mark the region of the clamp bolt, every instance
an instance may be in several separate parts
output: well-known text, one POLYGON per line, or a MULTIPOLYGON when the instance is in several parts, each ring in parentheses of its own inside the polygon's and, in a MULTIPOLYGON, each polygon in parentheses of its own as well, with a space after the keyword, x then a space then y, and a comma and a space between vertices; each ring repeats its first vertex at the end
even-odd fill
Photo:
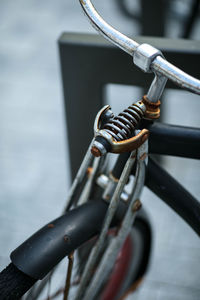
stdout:
POLYGON ((144 44, 146 43, 139 45, 134 53, 133 57, 133 61, 135 65, 145 72, 152 72, 151 67, 151 65, 154 59, 158 56, 163 56, 161 51, 155 48, 148 44, 144 44))

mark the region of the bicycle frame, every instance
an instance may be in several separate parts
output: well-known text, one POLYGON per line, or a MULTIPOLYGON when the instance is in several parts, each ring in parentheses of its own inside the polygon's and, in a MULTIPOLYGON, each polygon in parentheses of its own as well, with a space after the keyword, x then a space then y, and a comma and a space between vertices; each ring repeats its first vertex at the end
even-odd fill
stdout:
MULTIPOLYGON (((131 222, 140 206, 139 196, 144 182, 144 174, 147 156, 147 137, 137 148, 133 148, 126 161, 120 166, 123 170, 118 181, 117 177, 116 190, 111 186, 111 197, 107 199, 103 193, 103 198, 108 201, 110 210, 107 209, 108 203, 101 201, 84 204, 74 210, 68 212, 63 216, 51 222, 45 226, 10 254, 12 261, 17 268, 36 280, 41 279, 65 256, 71 253, 73 249, 78 247, 83 243, 98 234, 101 228, 100 237, 92 253, 91 258, 94 251, 100 252, 103 241, 110 226, 116 225, 123 220, 112 248, 113 252, 123 243, 126 233, 130 231, 131 222), (135 176, 135 185, 132 192, 132 199, 126 203, 120 200, 120 196, 133 168, 135 160, 137 161, 135 176), (26 260, 31 261, 28 265, 26 260)), ((135 42, 120 34, 101 19, 94 9, 89 0, 80 0, 85 12, 90 16, 93 23, 101 32, 127 52, 134 55, 134 62, 144 71, 149 72, 153 70, 155 77, 149 90, 147 96, 151 103, 156 104, 166 84, 166 77, 170 79, 182 87, 186 88, 195 93, 200 93, 200 82, 165 61, 160 51, 147 45, 141 47, 135 42)), ((177 182, 152 160, 150 159, 147 169, 146 185, 171 207, 200 235, 200 203, 191 195, 177 182)), ((150 121, 145 121, 140 125, 150 130, 149 147, 149 153, 156 154, 174 155, 192 158, 200 158, 200 130, 196 128, 190 128, 160 124, 154 124, 150 121)), ((88 151, 75 180, 70 192, 67 211, 73 203, 76 207, 80 202, 73 202, 74 193, 83 180, 86 171, 92 160, 89 147, 88 151)), ((99 282, 97 276, 101 276, 105 270, 100 267, 95 274, 93 285, 99 282)), ((75 299, 81 299, 87 280, 86 274, 83 275, 85 282, 75 299)), ((84 299, 91 299, 94 295, 94 288, 89 290, 84 299)), ((102 161, 99 158, 99 162, 93 169, 94 173, 93 180, 97 170, 102 161)), ((106 251, 106 255, 103 260, 105 266, 109 256, 106 251)), ((88 186, 88 197, 93 181, 88 186)), ((93 165, 98 161, 95 157, 93 165)), ((142 132, 139 129, 136 136, 142 132)), ((90 145, 94 145, 94 139, 90 145)))
POLYGON ((200 130, 199 128, 180 126, 171 125, 160 123, 154 123, 149 126, 150 133, 149 144, 149 153, 155 154, 166 155, 189 158, 200 159, 200 130))
MULTIPOLYGON (((99 231, 102 225, 104 219, 108 204, 101 201, 98 202, 94 201, 81 206, 75 211, 71 211, 56 220, 50 222, 26 241, 11 254, 11 259, 17 267, 25 273, 34 278, 41 279, 65 256, 71 253, 72 249, 77 248, 86 241, 96 235, 99 231), (62 237, 66 237, 66 242, 62 243, 62 237), (73 227, 71 224, 71 218, 73 221, 73 227), (27 265, 27 259, 31 261, 27 265)), ((191 194, 156 163, 150 159, 148 165, 146 179, 145 183, 149 189, 157 195, 167 204, 171 207, 195 230, 198 235, 200 235, 200 204, 191 194)), ((121 220, 126 210, 126 203, 120 202, 113 225, 117 220, 121 220)), ((167 147, 167 150, 172 149, 167 147)))

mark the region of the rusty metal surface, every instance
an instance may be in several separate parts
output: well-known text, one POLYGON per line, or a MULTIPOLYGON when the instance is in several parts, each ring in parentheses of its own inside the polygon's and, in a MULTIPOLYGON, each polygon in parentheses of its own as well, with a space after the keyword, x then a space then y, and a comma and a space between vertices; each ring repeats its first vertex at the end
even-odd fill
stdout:
POLYGON ((149 135, 149 131, 146 129, 142 129, 140 133, 139 133, 135 136, 129 139, 125 139, 127 140, 117 142, 113 141, 112 144, 112 153, 119 153, 128 152, 138 148, 147 140, 149 135))
POLYGON ((63 300, 68 300, 69 298, 69 292, 71 283, 72 273, 74 261, 74 252, 72 252, 68 257, 69 262, 68 265, 66 280, 64 291, 64 293, 63 300))
POLYGON ((121 194, 128 179, 131 170, 135 161, 135 151, 133 151, 128 159, 117 185, 112 197, 105 217, 104 224, 101 231, 99 238, 97 242, 92 250, 87 262, 80 284, 78 291, 75 297, 75 300, 76 300, 82 299, 83 293, 84 295, 85 288, 90 280, 93 268, 96 263, 99 254, 102 249, 108 229, 111 223, 113 217, 117 209, 120 198, 120 194, 121 194))
POLYGON ((160 116, 160 107, 161 103, 159 99, 157 102, 151 102, 146 95, 144 95, 142 100, 146 107, 145 118, 150 119, 158 119, 160 116))
POLYGON ((92 154, 97 157, 104 155, 108 152, 114 153, 118 153, 129 152, 138 148, 141 144, 145 142, 149 134, 147 129, 144 129, 135 136, 130 138, 129 138, 141 120, 144 116, 146 111, 146 106, 143 101, 139 101, 131 105, 117 116, 111 117, 105 125, 101 128, 101 120, 105 112, 111 108, 108 106, 103 107, 98 113, 94 123, 94 129, 95 137, 102 136, 111 146, 109 150, 107 150, 103 143, 98 140, 94 139, 91 150, 92 154))
MULTIPOLYGON (((1 1, 1 21, 8 26, 1 28, 1 36, 4 41, 1 45, 1 56, 3 68, 1 68, 1 121, 2 125, 1 140, 1 253, 0 261, 2 268, 9 263, 8 254, 10 250, 45 222, 59 214, 70 183, 70 177, 66 170, 65 133, 62 123, 63 117, 59 78, 57 64, 55 57, 55 42, 61 29, 91 31, 85 19, 80 17, 80 9, 73 0, 56 2, 43 0, 39 11, 37 1, 23 1, 1 1), (26 40, 26 47, 22 47, 26 36, 32 37, 26 40), (68 18, 65 17, 66 10, 70 13, 68 18), (29 77, 24 70, 29 70, 29 77), (16 29, 22 27, 22 32, 16 29), (44 48, 44 43, 49 46, 44 48), (30 53, 35 53, 34 58, 30 53)), ((155 238, 155 249, 151 269, 144 283, 135 296, 138 299, 169 299, 195 300, 200 298, 199 283, 199 240, 183 222, 163 204, 151 194, 145 191, 143 198, 147 206, 151 198, 151 205, 150 212, 156 233, 155 238), (176 283, 172 279, 176 277, 176 283)), ((178 91, 173 91, 168 95, 167 116, 171 123, 186 122, 183 124, 195 126, 199 125, 198 99, 191 98, 188 94, 182 95, 180 100, 178 91), (181 114, 176 116, 173 109, 175 103, 181 106, 181 114), (190 103, 191 114, 187 112, 188 103, 190 103)), ((178 161, 174 159, 168 166, 171 172, 181 179, 185 186, 189 185, 196 195, 199 196, 199 164, 192 160, 184 160, 179 158, 178 161)), ((108 6, 114 17, 114 22, 125 29, 129 29, 129 24, 126 19, 119 18, 114 1, 101 0, 104 15, 108 6)), ((128 98, 129 94, 124 90, 118 89, 115 93, 115 103, 118 103, 117 98, 128 98)), ((180 43, 188 42, 188 47, 182 51, 191 51, 195 48, 189 46, 190 42, 185 40, 179 40, 180 43)), ((163 42, 167 49, 171 49, 172 41, 163 42)), ((198 27, 192 38, 198 39, 199 33, 198 27)), ((130 31, 137 30, 137 24, 134 23, 130 31)), ((63 272, 59 271, 60 276, 58 281, 63 279, 63 272)), ((172 32, 176 31, 173 25, 172 32)), ((139 32, 134 32, 138 36, 139 32)))
POLYGON ((127 108, 125 109, 116 116, 114 118, 110 118, 110 120, 104 125, 103 129, 111 135, 114 139, 114 140, 119 141, 129 138, 133 131, 137 126, 142 118, 146 110, 146 108, 143 102, 141 101, 137 101, 139 102, 134 103, 127 108))
MULTIPOLYGON (((137 149, 136 156, 136 173, 133 186, 133 191, 132 196, 130 199, 129 206, 125 215, 122 221, 120 228, 119 228, 116 236, 112 239, 110 244, 106 250, 101 260, 101 263, 99 264, 95 273, 91 280, 90 284, 85 293, 83 300, 91 299, 95 299, 97 294, 101 287, 104 279, 109 275, 109 273, 113 266, 117 256, 118 251, 122 246, 131 229, 135 219, 137 211, 141 208, 141 203, 139 199, 144 184, 145 176, 145 172, 146 166, 148 159, 144 159, 144 154, 147 155, 148 151, 148 141, 147 141, 137 149)), ((127 163, 131 164, 130 158, 136 153, 132 153, 127 163)))

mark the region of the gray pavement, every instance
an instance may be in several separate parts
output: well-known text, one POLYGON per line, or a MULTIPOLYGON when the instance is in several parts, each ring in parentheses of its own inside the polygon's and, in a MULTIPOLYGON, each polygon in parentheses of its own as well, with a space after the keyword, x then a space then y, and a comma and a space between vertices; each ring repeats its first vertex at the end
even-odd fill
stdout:
MULTIPOLYGON (((60 214, 64 205, 70 181, 63 103, 57 42, 58 38, 63 31, 84 32, 95 32, 84 17, 77 1, 69 0, 52 1, 22 0, 1 0, 0 5, 0 117, 0 231, 0 268, 5 267, 9 262, 9 252, 37 229, 60 214)), ((186 224, 169 208, 155 196, 145 189, 143 195, 143 202, 149 213, 154 231, 154 246, 150 268, 143 285, 133 298, 139 300, 167 300, 171 299, 180 300, 200 300, 200 242, 198 238, 186 224)), ((192 126, 200 126, 198 97, 191 96, 187 93, 175 93, 171 91, 167 91, 165 110, 165 119, 168 123, 181 124, 192 126), (174 108, 174 103, 181 104, 182 110, 177 114, 174 108)), ((192 160, 170 158, 165 161, 166 168, 198 197, 200 193, 199 174, 200 163, 192 160)), ((118 11, 114 0, 102 0, 97 2, 98 7, 108 21, 127 34, 139 34, 139 25, 124 18, 118 11)), ((137 90, 127 87, 109 85, 107 91, 108 101, 118 109, 120 105, 120 96, 126 97, 129 104, 135 96, 141 93, 137 90)), ((172 21, 168 32, 173 36, 179 29, 179 25, 172 21)), ((61 269, 57 278, 59 284, 65 277, 61 269)), ((198 25, 195 29, 193 37, 198 38, 200 31, 198 25)))

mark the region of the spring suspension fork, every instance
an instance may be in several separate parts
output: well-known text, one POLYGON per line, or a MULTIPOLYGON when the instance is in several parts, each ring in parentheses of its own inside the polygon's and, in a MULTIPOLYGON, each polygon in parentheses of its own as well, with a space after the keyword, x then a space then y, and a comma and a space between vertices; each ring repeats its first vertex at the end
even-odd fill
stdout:
POLYGON ((140 102, 135 103, 130 106, 117 116, 113 118, 112 118, 105 124, 103 129, 107 132, 117 141, 128 139, 131 135, 133 131, 137 126, 144 115, 146 108, 142 101, 138 101, 140 102))
POLYGON ((148 130, 144 129, 138 134, 132 138, 134 131, 138 126, 141 119, 145 116, 146 110, 146 106, 143 101, 139 101, 131 105, 117 116, 113 116, 110 110, 110 106, 105 106, 97 115, 94 126, 95 139, 92 145, 91 151, 94 156, 100 156, 104 155, 108 152, 119 153, 133 151, 131 150, 136 149, 142 144, 143 144, 148 137, 148 130), (108 121, 102 126, 102 122, 104 114, 108 115, 108 111, 110 111, 110 117, 108 121))

